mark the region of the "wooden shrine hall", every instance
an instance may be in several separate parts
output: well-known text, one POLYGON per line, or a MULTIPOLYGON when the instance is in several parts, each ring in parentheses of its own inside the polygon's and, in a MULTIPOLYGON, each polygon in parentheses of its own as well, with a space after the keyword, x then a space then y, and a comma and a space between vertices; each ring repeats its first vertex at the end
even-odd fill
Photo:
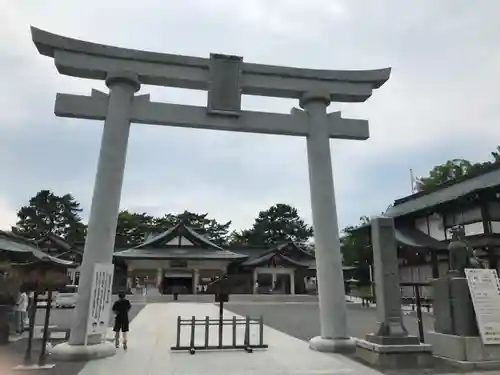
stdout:
POLYGON ((315 277, 315 260, 312 254, 291 241, 270 248, 256 247, 223 248, 212 242, 192 228, 181 222, 170 229, 160 234, 148 236, 143 243, 135 247, 114 253, 117 277, 122 274, 121 283, 125 282, 123 275, 126 275, 126 288, 134 288, 139 284, 150 289, 155 287, 160 293, 167 294, 175 292, 191 294, 212 292, 209 287, 212 282, 225 273, 231 278, 232 293, 284 293, 288 294, 305 293, 313 288, 315 277))

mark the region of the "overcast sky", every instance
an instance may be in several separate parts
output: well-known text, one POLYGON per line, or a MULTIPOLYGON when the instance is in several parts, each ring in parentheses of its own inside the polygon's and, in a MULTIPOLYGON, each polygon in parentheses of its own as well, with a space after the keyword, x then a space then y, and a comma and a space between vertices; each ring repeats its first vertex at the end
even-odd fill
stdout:
MULTIPOLYGON (((15 223, 17 209, 39 190, 48 188, 58 194, 72 193, 82 205, 84 219, 88 217, 102 127, 102 122, 56 118, 53 113, 56 92, 88 94, 92 88, 107 90, 102 82, 76 79, 58 74, 51 59, 38 54, 31 40, 29 25, 65 36, 124 47, 205 57, 214 52, 244 56, 244 61, 321 69, 357 69, 394 68, 390 80, 364 104, 331 104, 330 111, 342 109, 344 117, 362 118, 370 120, 371 139, 364 141, 331 141, 334 175, 340 225, 356 224, 360 216, 381 213, 394 199, 410 194, 410 167, 418 175, 424 174, 433 166, 451 158, 487 159, 500 140, 500 29, 498 0, 376 0, 283 0, 75 1, 0 0, 0 72, 2 85, 0 107, 0 226, 4 229, 15 223)), ((297 207, 307 222, 311 222, 305 139, 162 127, 134 124, 131 131, 121 208, 158 215, 186 210, 208 213, 219 220, 233 220, 235 230, 250 226, 257 212, 275 203, 288 203, 297 207)), ((205 92, 143 86, 140 93, 150 93, 155 101, 202 105, 207 101, 205 92)), ((243 97, 244 109, 288 112, 298 102, 269 98, 243 97)))

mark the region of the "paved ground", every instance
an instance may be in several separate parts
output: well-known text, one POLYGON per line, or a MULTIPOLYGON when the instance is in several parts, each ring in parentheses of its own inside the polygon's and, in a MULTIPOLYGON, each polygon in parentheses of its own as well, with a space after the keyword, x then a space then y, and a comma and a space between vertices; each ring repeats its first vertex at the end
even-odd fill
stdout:
MULTIPOLYGON (((22 364, 27 345, 28 339, 24 338, 10 344, 5 347, 0 347, 0 374, 5 375, 9 374, 13 366, 18 364, 22 364)), ((76 375, 82 370, 87 362, 80 362, 58 363, 52 370, 42 370, 43 374, 54 375, 76 375)), ((55 325, 64 328, 69 328, 71 324, 73 309, 53 309, 51 312, 50 325, 55 325)), ((32 350, 32 360, 36 363, 40 354, 42 341, 34 338, 32 350)), ((130 317, 132 322, 145 305, 133 303, 130 313, 130 317)), ((44 325, 45 311, 38 309, 36 320, 36 326, 44 325)), ((32 373, 34 371, 16 371, 15 374, 32 373)), ((52 344, 58 344, 59 340, 52 340, 52 344)), ((113 321, 110 318, 110 323, 113 321)))
MULTIPOLYGON (((317 301, 313 298, 305 298, 295 302, 278 300, 267 297, 259 300, 254 298, 246 299, 235 298, 229 303, 225 305, 226 309, 238 315, 264 316, 265 324, 277 331, 282 332, 299 339, 307 346, 305 342, 310 338, 319 334, 319 315, 317 301)), ((374 307, 369 308, 363 307, 359 304, 348 303, 348 331, 351 336, 362 337, 368 332, 373 331, 377 326, 376 311, 374 307)), ((2 371, 2 366, 11 363, 20 363, 26 346, 26 340, 21 340, 4 349, 0 348, 0 374, 9 373, 2 371)), ((51 375, 77 375, 84 367, 85 363, 58 363, 54 369, 47 373, 51 375)), ((61 327, 70 327, 73 309, 52 310, 50 324, 61 327)), ((414 312, 404 316, 405 325, 411 334, 417 335, 417 324, 414 312)), ((134 299, 130 318, 134 318, 146 304, 139 299, 134 299)), ((433 319, 430 314, 424 312, 424 331, 432 329, 433 319)), ((37 314, 36 325, 42 325, 44 320, 44 312, 40 309, 37 314)), ((413 374, 423 374, 424 372, 401 371, 392 374, 404 375, 413 374)), ((34 351, 33 358, 37 358, 40 345, 40 341, 34 343, 34 351)), ((443 373, 443 369, 432 373, 443 373)), ((167 319, 167 317, 161 317, 157 319, 167 319)), ((166 352, 170 352, 167 347, 166 352)), ((162 331, 166 328, 162 327, 162 331)))
MULTIPOLYGON (((263 315, 265 324, 295 337, 305 340, 320 334, 319 312, 317 303, 288 303, 284 304, 280 303, 273 303, 251 304, 245 303, 231 302, 225 305, 227 309, 241 315, 259 316, 263 315)), ((360 304, 348 303, 348 333, 352 336, 362 338, 369 332, 373 332, 377 327, 376 311, 374 307, 367 308, 360 305, 360 304)), ((414 313, 404 316, 405 325, 411 335, 418 335, 418 329, 417 320, 414 313)), ((424 332, 433 328, 433 318, 431 314, 423 313, 424 332)))
MULTIPOLYGON (((258 375, 262 374, 277 375, 334 375, 347 374, 381 375, 380 373, 338 354, 325 354, 309 350, 306 342, 271 328, 266 327, 266 340, 270 347, 270 350, 260 350, 248 355, 244 350, 230 351, 197 351, 195 355, 190 355, 188 351, 170 351, 169 347, 176 341, 176 316, 195 316, 202 321, 205 316, 218 316, 218 307, 212 304, 186 303, 157 304, 148 304, 131 324, 129 346, 126 352, 120 349, 115 356, 98 361, 88 362, 79 375, 111 374, 188 375, 258 375), (155 323, 162 320, 162 324, 155 323)), ((199 326, 194 332, 193 339, 196 346, 205 342, 205 329, 199 326)), ((181 333, 180 345, 189 345, 191 330, 187 327, 181 333)), ((209 330, 209 344, 216 344, 218 327, 213 326, 209 330)), ((237 344, 243 344, 245 327, 236 327, 237 344)), ((224 329, 224 344, 232 343, 232 329, 224 329)), ((257 342, 258 326, 251 331, 251 342, 257 342)), ((235 315, 226 310, 224 314, 228 319, 235 315)))
MULTIPOLYGON (((71 327, 72 316, 74 309, 51 309, 50 324, 52 325, 56 325, 61 328, 67 328, 71 327)), ((43 326, 45 318, 45 313, 44 309, 38 309, 36 318, 35 323, 36 326, 43 326)), ((133 303, 130 313, 130 318, 133 319, 145 305, 141 303, 133 303)), ((113 321, 110 319, 110 323, 113 321)))

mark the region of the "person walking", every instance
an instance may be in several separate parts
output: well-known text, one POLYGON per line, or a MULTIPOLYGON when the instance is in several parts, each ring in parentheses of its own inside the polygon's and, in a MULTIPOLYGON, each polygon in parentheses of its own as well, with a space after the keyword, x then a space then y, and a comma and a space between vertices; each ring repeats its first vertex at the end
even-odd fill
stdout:
POLYGON ((123 348, 126 350, 127 348, 127 341, 129 329, 129 318, 128 314, 131 307, 131 303, 126 297, 125 292, 119 292, 118 296, 119 298, 113 305, 112 310, 115 315, 115 320, 113 330, 115 333, 115 347, 119 349, 120 343, 120 330, 122 333, 123 348))
POLYGON ((15 311, 16 313, 16 331, 20 334, 24 332, 25 322, 27 315, 28 303, 29 303, 27 294, 23 289, 20 294, 17 302, 15 311))

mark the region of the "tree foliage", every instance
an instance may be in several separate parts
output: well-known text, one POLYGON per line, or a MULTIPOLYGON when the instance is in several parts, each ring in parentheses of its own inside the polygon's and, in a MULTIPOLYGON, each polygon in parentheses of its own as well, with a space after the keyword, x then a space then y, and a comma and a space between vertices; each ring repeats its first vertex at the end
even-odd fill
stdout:
POLYGON ((492 161, 473 163, 464 159, 455 159, 449 160, 442 164, 432 168, 427 177, 423 177, 417 178, 416 187, 418 191, 425 191, 432 190, 438 186, 451 181, 455 181, 466 177, 472 174, 480 173, 481 172, 495 164, 500 163, 500 146, 497 146, 496 150, 491 153, 492 161))
POLYGON ((154 221, 154 217, 145 213, 134 213, 124 210, 119 213, 117 224, 115 242, 115 248, 120 249, 124 249, 136 246, 142 243, 151 230, 154 221))
POLYGON ((115 247, 120 248, 127 248, 139 245, 146 239, 148 235, 153 235, 162 233, 173 227, 181 221, 186 225, 191 227, 201 234, 205 236, 213 242, 219 245, 226 245, 229 235, 229 228, 232 222, 220 223, 215 219, 209 218, 207 213, 200 214, 187 211, 177 214, 168 213, 160 217, 154 217, 145 213, 132 213, 128 211, 121 211, 118 218, 115 247))
POLYGON ((252 227, 240 232, 233 232, 231 236, 231 242, 234 244, 239 244, 256 245, 261 246, 274 244, 291 240, 299 243, 303 243, 309 240, 313 234, 313 230, 311 226, 307 225, 299 215, 297 209, 287 204, 275 204, 266 210, 260 211, 252 227))
POLYGON ((84 241, 86 233, 86 227, 82 222, 79 214, 82 210, 79 204, 71 194, 67 194, 59 196, 48 190, 41 190, 33 197, 29 201, 28 205, 21 207, 17 213, 18 220, 13 231, 28 238, 37 240, 48 234, 54 234, 66 239, 69 243, 74 244, 80 243, 84 241))
POLYGON ((348 226, 343 229, 341 240, 341 248, 343 260, 343 264, 347 266, 355 266, 365 264, 371 264, 373 260, 372 249, 371 249, 368 231, 356 231, 356 229, 369 223, 369 218, 365 216, 362 216, 359 223, 354 226, 348 226))

